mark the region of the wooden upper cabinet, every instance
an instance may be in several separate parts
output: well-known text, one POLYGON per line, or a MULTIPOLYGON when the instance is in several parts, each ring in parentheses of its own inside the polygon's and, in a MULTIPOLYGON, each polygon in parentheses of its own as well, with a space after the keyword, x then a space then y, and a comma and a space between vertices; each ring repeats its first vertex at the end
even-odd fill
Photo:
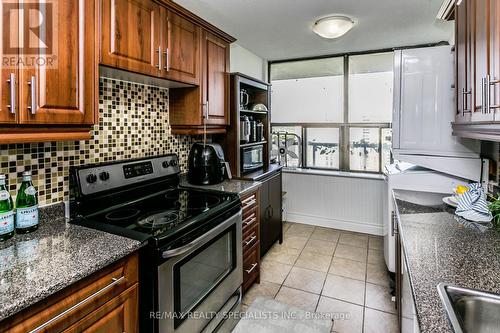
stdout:
POLYGON ((160 63, 163 56, 160 43, 161 16, 160 11, 161 6, 151 0, 101 0, 100 29, 101 36, 100 63, 109 66, 147 75, 155 76, 159 75, 160 63))
POLYGON ((489 120, 489 115, 485 109, 487 101, 486 92, 487 94, 486 80, 489 70, 489 49, 490 45, 489 40, 489 0, 470 0, 472 18, 473 46, 474 52, 472 57, 473 63, 473 94, 474 98, 472 118, 473 121, 489 120))
MULTIPOLYGON (((2 61, 0 64, 0 124, 4 123, 16 123, 18 110, 18 94, 17 81, 19 77, 18 74, 18 66, 5 66, 2 61)), ((11 16, 8 16, 8 11, 2 11, 2 22, 9 22, 9 29, 2 29, 2 41, 5 42, 13 35, 18 37, 18 22, 10 22, 11 16)), ((0 47, 0 56, 4 57, 3 47, 0 47)))
POLYGON ((204 74, 203 83, 204 81, 203 93, 205 104, 206 124, 219 125, 225 125, 229 124, 229 69, 229 44, 209 33, 205 31, 204 38, 204 59, 203 63, 204 69, 204 74))
POLYGON ((199 85, 201 73, 201 28, 188 20, 175 13, 162 7, 161 11, 162 31, 161 35, 162 47, 161 47, 163 54, 161 76, 171 80, 178 81, 190 84, 199 85))
MULTIPOLYGON (((78 125, 94 123, 94 108, 97 97, 95 93, 97 73, 94 30, 95 20, 95 1, 77 0, 79 1, 58 1, 57 6, 57 19, 59 23, 52 37, 53 47, 57 49, 55 54, 57 58, 53 65, 27 68, 20 67, 20 75, 18 84, 20 93, 19 114, 20 122, 24 124, 73 124, 78 125)), ((41 57, 44 55, 40 52, 36 56, 41 57)))
POLYGON ((463 0, 455 7, 456 55, 457 122, 475 122, 499 120, 500 88, 500 6, 497 1, 487 0, 463 0))
POLYGON ((490 104, 490 109, 494 116, 494 121, 500 121, 500 44, 500 4, 498 0, 490 0, 489 23, 489 28, 490 34, 489 39, 490 43, 489 54, 490 63, 489 61, 490 88, 489 92, 490 96, 489 100, 490 104))
POLYGON ((467 2, 463 0, 460 4, 456 5, 455 12, 455 19, 456 23, 455 30, 455 35, 456 73, 456 99, 457 121, 465 121, 466 119, 470 119, 471 91, 469 81, 470 78, 468 62, 470 55, 469 31, 467 23, 467 2))

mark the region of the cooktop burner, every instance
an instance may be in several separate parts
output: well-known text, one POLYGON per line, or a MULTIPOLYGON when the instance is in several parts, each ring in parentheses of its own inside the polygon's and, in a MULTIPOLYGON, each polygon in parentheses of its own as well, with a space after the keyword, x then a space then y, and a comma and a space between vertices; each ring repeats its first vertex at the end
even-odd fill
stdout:
POLYGON ((174 200, 177 208, 181 210, 200 211, 206 211, 213 207, 217 205, 221 202, 221 198, 214 194, 204 193, 193 193, 186 191, 180 191, 172 191, 172 193, 167 193, 165 196, 167 200, 174 200))
POLYGON ((137 224, 138 225, 144 228, 150 229, 154 229, 161 228, 167 226, 172 226, 178 221, 179 217, 178 213, 174 211, 157 211, 159 212, 154 212, 138 219, 137 224))
POLYGON ((126 221, 135 217, 141 212, 137 209, 130 209, 124 208, 126 209, 121 209, 113 211, 105 215, 105 218, 110 221, 117 222, 122 221, 126 221))

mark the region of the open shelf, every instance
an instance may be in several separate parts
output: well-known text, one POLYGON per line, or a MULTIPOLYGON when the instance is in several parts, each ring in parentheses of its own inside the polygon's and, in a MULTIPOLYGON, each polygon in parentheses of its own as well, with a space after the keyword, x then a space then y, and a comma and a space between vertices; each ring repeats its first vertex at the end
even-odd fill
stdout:
POLYGON ((268 111, 260 111, 250 110, 240 109, 240 113, 250 114, 267 115, 268 113, 268 111))
POLYGON ((248 143, 242 144, 240 144, 240 146, 241 148, 254 146, 259 145, 265 144, 268 142, 265 140, 261 141, 248 143))

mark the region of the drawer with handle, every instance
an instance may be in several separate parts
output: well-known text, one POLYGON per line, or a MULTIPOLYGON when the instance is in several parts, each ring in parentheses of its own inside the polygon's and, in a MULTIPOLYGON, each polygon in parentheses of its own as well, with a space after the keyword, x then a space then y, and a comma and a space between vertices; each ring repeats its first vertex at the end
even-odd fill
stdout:
POLYGON ((257 192, 254 192, 249 195, 246 196, 241 199, 242 204, 242 208, 243 212, 244 213, 248 210, 256 206, 258 202, 257 196, 257 192))
POLYGON ((110 300, 119 295, 130 287, 137 283, 138 279, 138 259, 137 254, 135 254, 71 286, 53 295, 2 323, 0 332, 6 332, 2 329, 6 328, 8 332, 28 332, 32 333, 45 332, 58 332, 63 330, 98 308, 110 300))
POLYGON ((259 220, 259 212, 257 211, 257 207, 254 207, 243 215, 242 226, 243 235, 244 234, 251 228, 258 224, 259 220))
POLYGON ((244 259, 246 256, 246 252, 256 244, 259 240, 258 226, 254 224, 254 226, 249 228, 243 235, 243 241, 242 239, 243 249, 243 253, 244 259))
POLYGON ((257 242, 254 247, 252 247, 249 253, 244 257, 243 268, 243 289, 246 290, 250 287, 259 276, 260 274, 260 268, 259 247, 259 243, 257 242))

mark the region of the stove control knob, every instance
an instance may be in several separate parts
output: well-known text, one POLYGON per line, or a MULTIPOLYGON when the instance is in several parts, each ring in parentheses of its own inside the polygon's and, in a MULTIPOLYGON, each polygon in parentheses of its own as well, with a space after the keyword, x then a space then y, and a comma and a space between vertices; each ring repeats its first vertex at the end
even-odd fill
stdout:
POLYGON ((171 160, 170 161, 170 166, 177 166, 178 164, 177 160, 173 159, 171 160))
POLYGON ((105 171, 104 171, 100 173, 99 176, 100 180, 105 181, 109 179, 110 177, 109 173, 105 171))
POLYGON ((164 168, 168 168, 170 165, 168 161, 166 161, 162 162, 163 169, 164 168))
POLYGON ((96 182, 97 180, 97 176, 94 174, 89 174, 86 178, 87 183, 91 184, 96 182))

